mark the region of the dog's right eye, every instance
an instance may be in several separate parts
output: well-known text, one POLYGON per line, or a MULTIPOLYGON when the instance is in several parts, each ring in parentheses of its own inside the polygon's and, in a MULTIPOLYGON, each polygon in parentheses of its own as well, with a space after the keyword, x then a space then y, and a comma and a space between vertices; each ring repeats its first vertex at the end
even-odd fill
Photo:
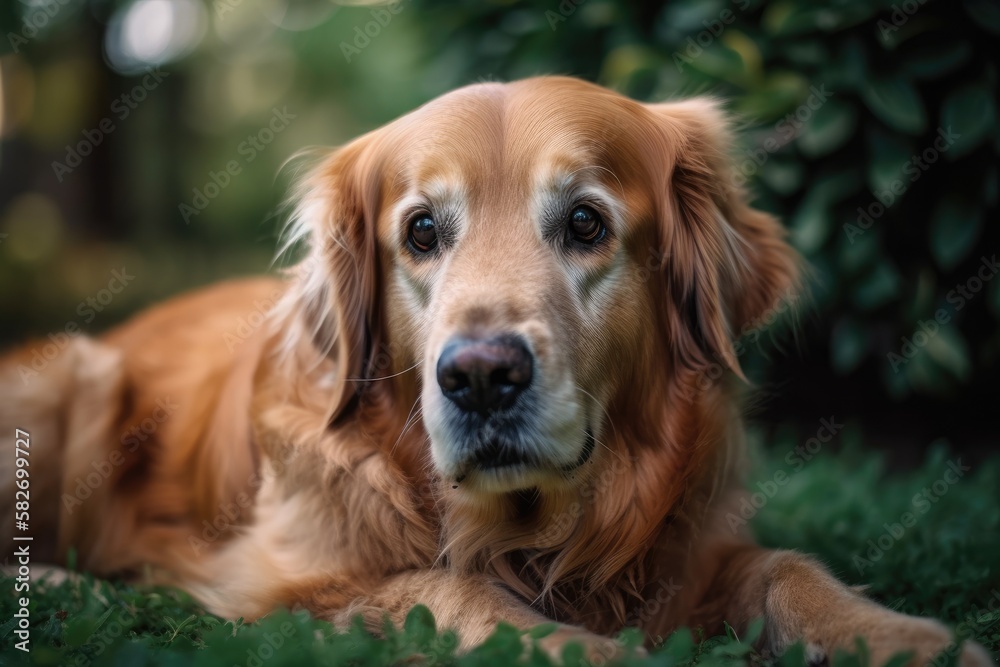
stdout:
POLYGON ((606 228, 600 215, 590 206, 582 205, 577 207, 570 213, 569 228, 572 239, 578 243, 587 246, 594 246, 603 239, 606 233, 606 228))
POLYGON ((436 246, 438 240, 436 226, 433 218, 427 215, 419 215, 413 219, 410 225, 409 236, 409 242, 413 249, 420 253, 426 253, 432 251, 436 246))

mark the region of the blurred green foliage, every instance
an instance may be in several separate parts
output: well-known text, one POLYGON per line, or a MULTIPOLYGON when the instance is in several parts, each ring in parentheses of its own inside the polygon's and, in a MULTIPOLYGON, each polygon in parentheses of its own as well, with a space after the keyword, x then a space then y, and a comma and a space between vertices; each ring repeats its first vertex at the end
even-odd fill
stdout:
POLYGON ((704 93, 723 96, 746 126, 744 146, 734 147, 738 165, 761 205, 784 216, 794 242, 816 268, 816 311, 824 326, 810 332, 809 351, 830 350, 811 377, 857 374, 857 386, 868 393, 875 374, 889 396, 902 397, 912 391, 947 397, 971 382, 986 388, 1000 361, 1000 281, 988 280, 974 292, 983 257, 990 261, 1000 247, 997 227, 998 154, 996 41, 1000 35, 1000 10, 994 2, 875 1, 763 2, 752 0, 684 0, 662 3, 550 2, 543 13, 535 3, 434 3, 442 11, 434 29, 451 35, 439 52, 439 59, 462 63, 468 79, 488 71, 500 79, 542 72, 576 73, 645 100, 704 93), (922 340, 918 322, 931 319, 940 307, 953 317, 913 353, 902 338, 922 340))
POLYGON ((997 224, 998 155, 996 42, 1000 37, 1000 8, 989 0, 785 0, 678 0, 674 2, 409 0, 391 5, 344 6, 325 0, 58 0, 58 12, 25 43, 11 43, 39 7, 21 0, 4 6, 2 81, 4 96, 0 172, 0 299, 7 340, 60 327, 76 315, 77 304, 103 287, 111 267, 125 262, 137 275, 134 285, 85 326, 100 330, 149 301, 223 276, 267 270, 279 222, 278 205, 294 171, 280 166, 301 147, 345 141, 461 84, 555 72, 583 76, 640 99, 666 99, 695 94, 720 95, 741 121, 743 143, 732 150, 758 204, 783 216, 794 243, 815 267, 814 306, 805 313, 798 353, 748 361, 758 379, 781 380, 779 413, 833 411, 887 421, 891 404, 902 400, 916 433, 940 427, 947 416, 980 440, 991 433, 976 417, 994 406, 992 376, 1000 366, 1000 281, 992 280, 990 260, 1000 247, 997 224), (128 33, 133 28, 132 51, 163 43, 176 52, 161 67, 168 75, 122 120, 111 105, 143 80, 118 63, 128 33), (51 165, 109 115, 116 127, 79 167, 60 181, 51 165), (172 23, 174 43, 156 31, 155 12, 129 25, 129 14, 151 2, 186 7, 193 19, 172 23), (295 117, 250 159, 242 147, 265 128, 277 108, 295 117), (233 160, 240 169, 211 199, 204 196, 233 160), (201 195, 209 204, 192 217, 182 210, 201 195))

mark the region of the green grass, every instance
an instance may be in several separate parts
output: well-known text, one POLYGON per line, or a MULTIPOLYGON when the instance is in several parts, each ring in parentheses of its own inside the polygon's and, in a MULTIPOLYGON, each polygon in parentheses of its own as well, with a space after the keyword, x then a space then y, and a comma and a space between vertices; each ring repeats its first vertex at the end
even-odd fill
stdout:
MULTIPOLYGON (((777 448, 765 456, 749 479, 748 499, 761 505, 750 521, 761 543, 811 551, 850 584, 869 584, 869 594, 890 607, 908 613, 935 616, 954 626, 965 623, 966 636, 978 640, 996 655, 1000 653, 1000 612, 988 612, 985 607, 995 594, 1000 601, 1000 458, 976 465, 953 484, 935 484, 958 456, 936 447, 916 470, 887 475, 878 457, 864 452, 849 428, 839 438, 842 450, 834 455, 827 449, 801 464, 789 454, 794 447, 777 448), (913 496, 927 487, 935 499, 914 503, 913 496), (759 482, 773 494, 749 498, 759 482), (786 480, 775 488, 766 483, 784 470, 786 480), (900 521, 906 511, 914 515, 913 526, 904 527, 900 521), (868 542, 887 547, 879 557, 868 542)), ((206 614, 185 593, 164 589, 143 589, 84 577, 82 581, 49 587, 34 585, 31 593, 31 648, 29 655, 14 649, 13 618, 16 609, 12 580, 0 581, 0 665, 242 665, 247 667, 278 667, 282 665, 511 665, 522 654, 520 633, 504 625, 483 646, 459 658, 454 655, 455 635, 437 631, 429 612, 418 606, 401 629, 387 628, 387 639, 375 639, 358 626, 343 634, 303 613, 277 612, 258 623, 228 622, 206 614)), ((683 630, 671 636, 647 658, 627 657, 620 664, 645 665, 772 665, 749 646, 759 626, 747 636, 706 637, 683 630)), ((836 667, 856 667, 865 663, 864 647, 858 654, 837 656, 836 667)), ((778 663, 783 667, 802 665, 801 649, 790 650, 778 663)), ((524 665, 549 665, 548 660, 537 651, 521 658, 524 665)), ((570 648, 564 657, 567 664, 582 664, 579 649, 570 648)), ((626 645, 634 645, 639 640, 634 632, 622 636, 626 645)))

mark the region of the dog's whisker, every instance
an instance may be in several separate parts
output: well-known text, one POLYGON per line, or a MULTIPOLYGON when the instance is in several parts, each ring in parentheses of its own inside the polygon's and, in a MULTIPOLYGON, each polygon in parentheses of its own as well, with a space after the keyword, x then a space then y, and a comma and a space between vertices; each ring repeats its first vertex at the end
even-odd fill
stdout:
POLYGON ((409 429, 416 424, 418 420, 422 417, 422 407, 416 408, 421 399, 418 397, 411 408, 406 421, 390 451, 390 455, 395 452, 395 450, 409 429))
POLYGON ((591 398, 604 414, 616 437, 618 436, 616 428, 609 412, 600 400, 593 394, 577 384, 576 389, 591 398))
POLYGON ((626 458, 619 453, 615 451, 609 447, 594 435, 594 442, 599 445, 605 449, 609 452, 614 456, 618 458, 622 461, 626 461, 626 458))
MULTIPOLYGON (((603 411, 612 430, 616 437, 618 436, 616 428, 609 412, 597 398, 591 393, 581 387, 577 386, 577 389, 593 399, 596 405, 603 411)), ((620 453, 615 451, 604 443, 592 433, 595 442, 622 461, 626 461, 626 458, 620 453)))
POLYGON ((593 169, 598 170, 605 171, 611 175, 617 182, 621 193, 624 198, 625 194, 625 190, 618 176, 610 169, 602 165, 588 165, 569 172, 568 176, 571 176, 582 171, 593 169))
POLYGON ((345 382, 374 382, 394 378, 409 372, 415 369, 419 366, 420 362, 418 362, 401 371, 390 375, 373 378, 345 378, 345 382))

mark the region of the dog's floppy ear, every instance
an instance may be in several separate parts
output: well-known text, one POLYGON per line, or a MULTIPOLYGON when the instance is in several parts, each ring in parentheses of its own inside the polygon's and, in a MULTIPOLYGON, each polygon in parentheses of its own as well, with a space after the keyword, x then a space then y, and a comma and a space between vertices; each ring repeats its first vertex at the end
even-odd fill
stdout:
POLYGON ((352 381, 365 373, 378 342, 379 332, 377 293, 379 289, 378 252, 375 229, 380 197, 378 153, 372 147, 375 134, 368 134, 325 157, 304 179, 293 194, 295 209, 286 231, 284 249, 303 244, 307 250, 303 259, 290 270, 292 281, 282 304, 284 317, 280 320, 289 362, 309 369, 332 364, 330 419, 335 419, 352 403, 360 383, 352 381))
POLYGON ((801 259, 786 242, 784 229, 774 217, 749 207, 746 194, 735 179, 731 153, 734 144, 728 119, 716 101, 704 97, 685 101, 649 105, 664 144, 658 148, 664 161, 659 170, 666 180, 662 187, 666 197, 660 207, 662 252, 668 266, 668 292, 677 316, 668 319, 675 330, 670 333, 681 364, 697 368, 717 361, 742 375, 732 341, 750 329, 771 321, 775 309, 798 289, 801 259))

